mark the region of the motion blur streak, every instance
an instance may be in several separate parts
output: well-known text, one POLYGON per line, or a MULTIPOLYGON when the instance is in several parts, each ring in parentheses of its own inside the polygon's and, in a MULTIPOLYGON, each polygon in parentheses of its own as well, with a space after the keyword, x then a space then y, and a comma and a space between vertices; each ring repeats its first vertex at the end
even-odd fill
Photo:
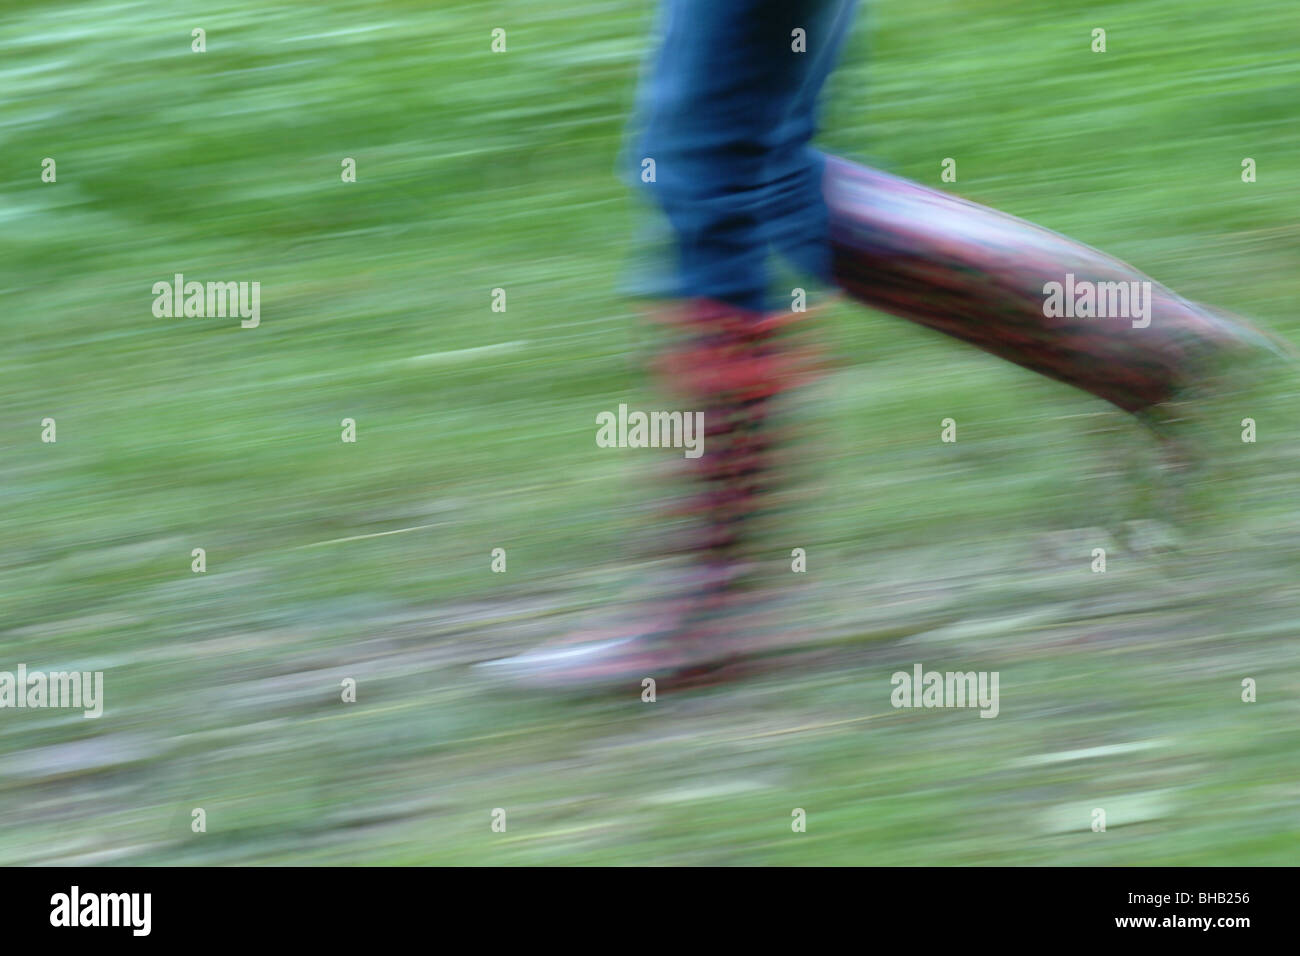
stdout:
MULTIPOLYGON (((0 671, 103 672, 102 717, 53 707, 0 707, 0 863, 365 864, 1293 864, 1300 742, 1296 474, 1300 413, 1295 375, 1280 369, 1251 375, 1175 422, 1198 451, 1195 468, 1167 469, 1161 445, 1107 404, 930 331, 812 289, 805 335, 823 351, 825 373, 784 404, 790 472, 759 556, 780 595, 781 653, 730 679, 655 699, 486 693, 468 665, 529 648, 671 575, 677 524, 658 509, 662 470, 682 465, 681 448, 599 447, 596 415, 615 408, 671 409, 644 366, 667 332, 644 321, 618 281, 659 247, 639 230, 649 214, 614 170, 651 26, 650 5, 626 0, 512 3, 227 1, 217 7, 187 1, 5 4, 0 23, 0 671), (892 706, 892 674, 999 674, 996 719, 970 707, 892 706), (259 324, 203 311, 154 315, 155 288, 181 273, 188 283, 259 283, 259 324)), ((1095 6, 1076 0, 882 0, 866 7, 828 89, 824 149, 1038 223, 1106 251, 1197 302, 1211 303, 1297 342, 1300 20, 1284 0, 1142 0, 1095 6), (1091 52, 1096 27, 1107 29, 1108 52, 1091 52)))

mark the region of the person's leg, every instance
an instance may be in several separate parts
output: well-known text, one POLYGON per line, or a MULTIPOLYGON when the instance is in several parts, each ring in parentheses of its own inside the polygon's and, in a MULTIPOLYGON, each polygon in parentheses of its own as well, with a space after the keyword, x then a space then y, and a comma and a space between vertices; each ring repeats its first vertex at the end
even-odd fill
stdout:
POLYGON ((1000 357, 1093 394, 1129 412, 1158 419, 1157 407, 1176 398, 1210 369, 1235 355, 1268 354, 1275 347, 1242 321, 1187 300, 1127 264, 1061 234, 933 188, 838 158, 829 159, 823 184, 828 203, 834 279, 853 299, 959 338, 1000 357), (1054 307, 1048 290, 1055 288, 1060 301, 1054 307))
POLYGON ((657 181, 649 185, 675 230, 682 305, 671 310, 687 339, 667 360, 669 385, 705 415, 707 452, 692 465, 697 492, 690 512, 697 541, 690 556, 712 593, 702 603, 711 608, 726 601, 715 583, 735 581, 772 479, 770 414, 774 402, 795 378, 796 371, 771 322, 761 319, 768 293, 767 259, 774 249, 804 262, 822 278, 830 276, 827 219, 820 187, 821 163, 808 144, 815 131, 817 101, 851 23, 854 0, 721 0, 711 3, 668 0, 661 48, 647 87, 644 153, 656 161, 657 181))
POLYGON ((640 171, 645 160, 654 160, 654 178, 641 184, 665 211, 675 236, 676 270, 669 294, 681 301, 661 311, 682 337, 660 363, 671 389, 684 400, 686 413, 704 412, 703 457, 687 463, 696 493, 685 510, 690 527, 685 582, 658 603, 669 611, 632 624, 628 608, 620 609, 621 629, 577 636, 578 646, 564 645, 492 664, 496 672, 545 687, 670 677, 729 657, 744 630, 737 613, 753 599, 739 591, 752 524, 771 478, 769 413, 773 400, 797 378, 796 358, 775 338, 782 316, 765 316, 768 254, 773 246, 797 259, 828 262, 818 159, 806 146, 814 130, 816 97, 831 67, 853 0, 665 0, 662 44, 642 93, 643 134, 630 159, 640 171))
POLYGON ((820 122, 819 102, 824 84, 836 65, 856 14, 857 0, 839 0, 826 4, 810 20, 807 33, 809 63, 804 83, 792 101, 776 135, 777 144, 769 157, 767 206, 763 218, 770 247, 801 272, 827 283, 833 282, 829 236, 829 216, 822 187, 827 158, 810 144, 820 122))
POLYGON ((820 190, 820 160, 807 146, 816 128, 816 102, 852 20, 853 0, 666 0, 662 25, 662 41, 642 94, 643 129, 632 159, 639 169, 645 158, 655 161, 655 180, 641 185, 663 209, 674 231, 677 269, 676 297, 708 299, 759 312, 766 306, 768 253, 773 246, 822 276, 830 271, 825 247, 826 217, 820 190))

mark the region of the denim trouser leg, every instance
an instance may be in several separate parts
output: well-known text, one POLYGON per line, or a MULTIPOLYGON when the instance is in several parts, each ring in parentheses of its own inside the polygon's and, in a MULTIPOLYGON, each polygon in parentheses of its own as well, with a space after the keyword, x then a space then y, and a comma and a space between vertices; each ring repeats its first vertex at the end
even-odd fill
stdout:
POLYGON ((663 207, 677 239, 677 296, 711 298, 747 309, 764 309, 768 281, 766 261, 771 247, 792 259, 800 267, 824 278, 829 272, 825 209, 820 190, 821 158, 808 144, 815 130, 817 100, 851 22, 855 0, 664 0, 662 43, 641 95, 645 124, 639 157, 655 160, 656 180, 643 185, 663 207), (794 51, 794 29, 805 30, 806 53, 794 51))

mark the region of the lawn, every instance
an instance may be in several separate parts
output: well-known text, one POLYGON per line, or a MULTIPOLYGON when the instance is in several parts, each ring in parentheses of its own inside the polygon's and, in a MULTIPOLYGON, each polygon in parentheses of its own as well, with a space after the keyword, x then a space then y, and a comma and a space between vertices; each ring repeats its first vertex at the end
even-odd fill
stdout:
MULTIPOLYGON (((105 713, 0 710, 0 864, 1285 864, 1300 856, 1300 566, 1296 559, 1300 387, 1293 372, 1268 375, 1202 410, 1211 466, 1194 487, 1195 512, 1170 516, 1144 434, 1097 401, 896 319, 838 302, 810 324, 832 366, 799 400, 801 493, 770 538, 773 566, 804 547, 810 570, 788 578, 799 648, 772 666, 688 693, 575 700, 486 690, 468 665, 545 639, 622 599, 657 569, 636 542, 654 523, 656 453, 596 447, 596 412, 656 400, 644 363, 657 338, 619 288, 646 215, 614 170, 651 24, 651 4, 622 0, 498 2, 180 2, 0 3, 0 659, 0 669, 104 671, 105 713), (891 675, 915 665, 1001 674, 1001 714, 891 708, 891 675), (152 286, 174 276, 261 283, 261 322, 154 316, 152 286), (959 422, 955 445, 938 440, 945 417, 959 422), (1244 417, 1256 419, 1258 441, 1239 441, 1244 417), (507 573, 489 569, 496 547, 508 551, 507 573), (807 833, 791 832, 793 809, 807 811, 807 833), (1106 573, 1092 571, 1093 548, 1107 549, 1106 573), (1242 702, 1242 679, 1257 681, 1257 702, 1242 702)), ((1189 297, 1233 310, 1298 344, 1300 19, 1284 1, 880 0, 866 8, 828 93, 824 146, 1041 223, 1118 255, 1189 297), (957 159, 958 182, 939 183, 945 157, 957 159), (1090 50, 1095 27, 1107 30, 1107 52, 1090 50)))

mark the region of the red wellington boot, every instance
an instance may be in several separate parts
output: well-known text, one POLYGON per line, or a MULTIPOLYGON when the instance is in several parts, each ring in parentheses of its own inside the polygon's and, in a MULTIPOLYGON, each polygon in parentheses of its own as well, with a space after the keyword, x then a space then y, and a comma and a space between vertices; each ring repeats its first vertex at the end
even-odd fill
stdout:
POLYGON ((777 396, 805 377, 810 368, 807 353, 793 349, 777 333, 799 315, 761 315, 710 301, 693 301, 659 316, 684 333, 684 341, 664 355, 657 369, 686 403, 685 412, 704 411, 703 454, 684 461, 695 491, 684 510, 691 525, 686 546, 688 568, 679 584, 660 599, 624 608, 609 625, 578 633, 524 654, 477 665, 481 673, 543 688, 619 687, 639 694, 645 677, 660 681, 704 674, 744 655, 752 637, 765 625, 748 583, 747 534, 767 492, 772 475, 770 410, 777 396))

